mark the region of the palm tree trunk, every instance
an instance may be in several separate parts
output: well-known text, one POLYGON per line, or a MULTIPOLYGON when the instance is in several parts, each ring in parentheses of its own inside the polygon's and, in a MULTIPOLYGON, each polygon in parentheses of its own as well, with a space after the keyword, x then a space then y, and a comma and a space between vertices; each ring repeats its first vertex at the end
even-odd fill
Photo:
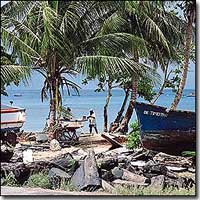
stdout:
POLYGON ((104 106, 104 132, 107 132, 108 130, 108 117, 107 110, 111 95, 111 91, 112 83, 109 79, 108 81, 108 88, 107 93, 106 102, 104 106))
POLYGON ((115 132, 120 132, 124 134, 128 132, 128 124, 131 118, 133 112, 134 104, 135 101, 137 96, 137 89, 138 81, 134 79, 132 79, 132 90, 131 97, 128 108, 127 109, 125 116, 122 121, 120 125, 116 130, 115 132))
POLYGON ((190 52, 192 37, 192 25, 194 20, 195 14, 195 10, 193 9, 187 16, 188 20, 186 32, 186 42, 184 52, 184 62, 182 75, 178 90, 176 94, 173 102, 170 109, 172 110, 176 110, 178 103, 179 103, 182 96, 183 90, 184 89, 187 77, 189 62, 190 52))
POLYGON ((56 118, 56 86, 55 79, 53 79, 51 83, 52 83, 51 90, 52 96, 51 94, 50 101, 50 115, 49 119, 50 121, 50 125, 48 133, 48 140, 50 141, 55 138, 54 132, 53 129, 54 124, 55 126, 56 118))
POLYGON ((116 118, 115 118, 114 122, 111 123, 110 127, 109 132, 114 132, 118 126, 117 125, 119 124, 122 117, 123 113, 125 109, 126 104, 129 96, 129 89, 124 89, 125 92, 125 96, 121 107, 118 113, 116 118))

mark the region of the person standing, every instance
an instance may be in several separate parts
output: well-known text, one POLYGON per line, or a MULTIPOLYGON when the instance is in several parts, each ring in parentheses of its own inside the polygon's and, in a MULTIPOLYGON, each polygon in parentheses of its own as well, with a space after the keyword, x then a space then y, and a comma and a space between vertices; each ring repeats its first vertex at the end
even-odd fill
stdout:
POLYGON ((94 128, 96 133, 98 134, 98 132, 96 124, 96 117, 94 111, 91 109, 89 113, 89 116, 87 118, 89 122, 89 128, 90 134, 94 135, 92 133, 92 128, 94 128))

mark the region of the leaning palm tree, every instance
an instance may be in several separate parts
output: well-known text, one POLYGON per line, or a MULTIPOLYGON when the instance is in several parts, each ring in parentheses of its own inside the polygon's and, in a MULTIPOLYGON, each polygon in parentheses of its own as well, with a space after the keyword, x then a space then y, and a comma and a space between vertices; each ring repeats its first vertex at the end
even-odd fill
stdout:
MULTIPOLYGON (((142 51, 138 47, 133 46, 132 50, 130 53, 133 59, 137 62, 142 58, 147 62, 153 64, 156 69, 159 65, 164 72, 165 66, 169 59, 173 60, 176 59, 176 53, 175 48, 180 47, 183 37, 181 31, 183 30, 184 24, 174 13, 169 12, 164 9, 164 4, 161 2, 144 1, 136 2, 132 2, 125 1, 124 4, 125 10, 124 14, 126 17, 128 25, 126 31, 140 37, 145 41, 143 46, 142 51)), ((116 132, 126 132, 130 119, 132 115, 137 93, 137 88, 139 77, 133 75, 132 79, 131 94, 131 98, 125 116, 116 132)))
MULTIPOLYGON (((60 88, 65 84, 77 89, 77 85, 64 78, 61 74, 80 73, 93 75, 93 77, 123 72, 139 74, 145 67, 130 59, 113 56, 106 54, 101 54, 100 48, 108 49, 109 51, 119 49, 123 44, 133 40, 132 34, 114 33, 99 35, 97 34, 104 20, 119 8, 121 2, 99 2, 93 1, 89 2, 83 1, 20 1, 22 2, 12 1, 2 7, 2 40, 5 46, 11 46, 18 58, 20 63, 31 66, 39 71, 45 78, 44 87, 42 91, 45 96, 47 90, 50 97, 50 128, 56 123, 57 112, 61 104, 60 88)), ((54 136, 49 133, 50 141, 54 136)))
POLYGON ((186 17, 187 21, 186 38, 185 46, 184 51, 184 62, 182 72, 181 80, 176 94, 173 102, 171 106, 171 110, 175 110, 182 96, 183 90, 185 86, 189 65, 190 54, 191 46, 193 31, 193 24, 195 21, 196 6, 196 2, 194 1, 186 1, 184 6, 184 10, 186 17))

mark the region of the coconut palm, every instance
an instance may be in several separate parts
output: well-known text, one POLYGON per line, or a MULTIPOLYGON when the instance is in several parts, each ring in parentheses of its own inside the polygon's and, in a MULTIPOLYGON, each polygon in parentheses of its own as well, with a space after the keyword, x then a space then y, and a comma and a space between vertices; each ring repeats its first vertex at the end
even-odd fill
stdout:
POLYGON ((186 4, 181 6, 184 10, 185 16, 186 14, 187 25, 186 34, 186 38, 184 52, 184 62, 182 72, 181 80, 176 94, 173 102, 171 106, 171 110, 175 110, 182 96, 183 90, 185 86, 189 66, 189 62, 190 56, 191 46, 193 31, 193 24, 195 21, 196 6, 196 2, 194 1, 187 1, 183 3, 186 4))
MULTIPOLYGON (((11 1, 2 7, 2 25, 1 29, 2 33, 2 41, 6 47, 11 47, 18 58, 20 63, 31 66, 39 71, 45 78, 44 86, 42 90, 42 95, 46 96, 47 90, 50 97, 50 126, 52 127, 56 121, 57 112, 61 104, 60 88, 65 84, 77 90, 77 85, 69 80, 62 74, 72 74, 81 73, 95 76, 105 76, 109 74, 124 72, 134 73, 139 75, 144 67, 131 59, 113 56, 108 53, 101 54, 100 48, 109 52, 118 49, 131 41, 135 41, 131 34, 119 33, 113 33, 98 35, 98 32, 103 22, 119 8, 120 2, 72 1, 11 1)), ((54 136, 50 133, 49 137, 50 141, 54 136)))
MULTIPOLYGON (((137 2, 129 1, 131 2, 125 1, 124 6, 125 15, 128 23, 127 29, 126 31, 140 37, 145 41, 141 52, 138 46, 137 47, 133 46, 132 48, 132 52, 130 51, 132 58, 138 63, 139 59, 152 64, 156 67, 160 66, 163 71, 165 70, 165 66, 169 59, 175 60, 177 56, 175 49, 180 47, 181 43, 183 39, 184 23, 172 12, 168 12, 165 8, 163 2, 143 1, 137 2)), ((135 99, 136 101, 137 88, 139 77, 133 76, 132 81, 131 98, 125 116, 116 132, 126 132, 127 130, 128 124, 133 112, 134 104, 135 99)))
POLYGON ((0 81, 1 85, 1 94, 3 95, 7 95, 6 91, 6 86, 12 84, 10 83, 15 83, 13 84, 18 85, 20 81, 23 81, 24 83, 28 83, 28 78, 29 80, 31 71, 29 67, 17 65, 14 58, 10 54, 6 53, 5 49, 1 46, 1 73, 0 77, 1 77, 0 81))

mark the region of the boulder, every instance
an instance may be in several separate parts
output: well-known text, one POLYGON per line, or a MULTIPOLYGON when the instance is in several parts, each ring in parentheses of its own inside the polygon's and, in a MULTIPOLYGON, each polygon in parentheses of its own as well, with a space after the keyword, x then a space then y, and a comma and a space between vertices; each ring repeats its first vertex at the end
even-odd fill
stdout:
POLYGON ((65 182, 69 180, 72 177, 64 171, 58 168, 51 168, 49 171, 48 175, 48 179, 53 189, 56 189, 60 188, 60 187, 62 183, 65 184, 65 182))
POLYGON ((58 151, 61 150, 61 147, 59 142, 55 139, 53 139, 52 141, 51 139, 50 146, 50 150, 54 151, 58 151))
POLYGON ((89 150, 88 154, 84 160, 80 165, 73 175, 71 181, 72 185, 78 190, 81 191, 93 191, 101 187, 101 184, 97 166, 96 164, 95 155, 94 151, 89 150))

